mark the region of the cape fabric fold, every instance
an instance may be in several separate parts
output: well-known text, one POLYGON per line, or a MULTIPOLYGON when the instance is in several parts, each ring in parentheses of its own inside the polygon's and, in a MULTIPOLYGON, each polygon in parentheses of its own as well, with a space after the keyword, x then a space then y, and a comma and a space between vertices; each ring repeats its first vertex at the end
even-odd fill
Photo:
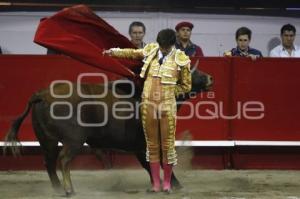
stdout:
POLYGON ((141 61, 117 59, 102 55, 102 51, 113 47, 128 48, 134 48, 133 44, 125 37, 86 6, 82 5, 78 5, 68 8, 66 8, 50 17, 41 19, 35 35, 34 42, 48 48, 69 56, 77 60, 99 68, 102 70, 107 71, 129 78, 136 78, 136 74, 131 71, 135 70, 142 65, 141 61))

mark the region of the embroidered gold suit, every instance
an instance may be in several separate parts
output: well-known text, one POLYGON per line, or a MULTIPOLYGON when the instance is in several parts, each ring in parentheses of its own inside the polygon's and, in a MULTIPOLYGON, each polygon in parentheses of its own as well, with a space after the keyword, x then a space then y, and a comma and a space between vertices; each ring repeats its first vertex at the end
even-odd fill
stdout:
POLYGON ((173 48, 171 52, 166 56, 162 64, 159 64, 159 45, 156 43, 151 43, 146 45, 143 49, 126 49, 112 48, 112 56, 121 58, 142 59, 144 63, 140 75, 142 78, 146 78, 144 85, 142 96, 141 110, 142 120, 147 146, 146 159, 151 162, 156 162, 160 161, 160 152, 162 152, 163 163, 176 165, 177 161, 175 147, 176 115, 176 102, 175 97, 190 91, 191 87, 190 59, 183 51, 173 48))

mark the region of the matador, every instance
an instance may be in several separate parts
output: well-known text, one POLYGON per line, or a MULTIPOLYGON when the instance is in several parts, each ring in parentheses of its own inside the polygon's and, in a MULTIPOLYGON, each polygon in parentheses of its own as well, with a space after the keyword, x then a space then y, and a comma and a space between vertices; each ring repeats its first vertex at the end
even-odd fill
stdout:
POLYGON ((150 166, 152 179, 152 187, 151 191, 156 192, 160 192, 160 159, 163 163, 164 178, 163 183, 163 191, 170 193, 171 189, 170 183, 173 165, 177 164, 175 145, 176 117, 176 96, 183 95, 191 90, 191 83, 190 60, 183 51, 175 48, 176 39, 176 35, 174 31, 170 29, 164 29, 159 32, 157 36, 157 43, 149 43, 142 49, 126 49, 114 48, 104 51, 104 53, 113 57, 133 59, 143 59, 144 64, 141 70, 140 77, 145 79, 142 95, 142 101, 140 107, 144 132, 147 145, 146 152, 146 159, 150 162, 150 166))

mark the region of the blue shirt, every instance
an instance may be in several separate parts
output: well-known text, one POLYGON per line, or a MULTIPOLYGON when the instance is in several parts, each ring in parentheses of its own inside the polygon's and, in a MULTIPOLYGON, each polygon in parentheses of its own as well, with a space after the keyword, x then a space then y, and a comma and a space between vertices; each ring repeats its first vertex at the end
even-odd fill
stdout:
POLYGON ((231 56, 237 56, 244 57, 249 55, 249 54, 258 56, 259 57, 263 57, 262 53, 259 50, 252 48, 249 47, 248 50, 242 51, 244 50, 242 50, 237 47, 235 49, 234 47, 231 51, 231 56))

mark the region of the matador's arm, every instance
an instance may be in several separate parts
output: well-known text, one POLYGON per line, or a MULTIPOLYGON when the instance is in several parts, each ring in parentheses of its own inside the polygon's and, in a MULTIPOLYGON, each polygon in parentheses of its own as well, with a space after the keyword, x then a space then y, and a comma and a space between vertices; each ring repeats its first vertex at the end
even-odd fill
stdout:
POLYGON ((127 48, 123 49, 117 48, 113 48, 109 49, 111 50, 111 56, 114 57, 120 58, 135 59, 143 59, 144 57, 143 53, 143 49, 135 49, 127 48))
POLYGON ((181 67, 180 73, 179 80, 175 88, 175 94, 178 98, 179 95, 183 95, 191 91, 192 84, 192 80, 190 68, 190 64, 184 65, 186 66, 181 67))

